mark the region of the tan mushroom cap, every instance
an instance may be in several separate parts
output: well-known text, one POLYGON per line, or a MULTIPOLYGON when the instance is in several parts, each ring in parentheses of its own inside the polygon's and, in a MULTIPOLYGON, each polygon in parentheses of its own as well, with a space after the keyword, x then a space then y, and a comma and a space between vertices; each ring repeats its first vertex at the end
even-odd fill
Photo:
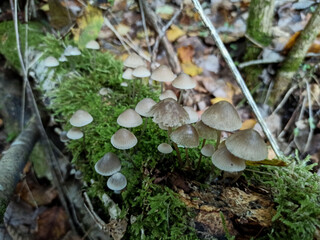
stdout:
POLYGON ((163 126, 162 122, 161 124, 160 122, 158 125, 160 129, 164 130, 168 130, 168 127, 163 126))
POLYGON ((107 187, 112 190, 116 191, 120 191, 126 187, 127 185, 127 180, 125 176, 122 173, 118 172, 117 172, 110 177, 107 182, 107 187))
POLYGON ((214 152, 211 158, 214 165, 221 170, 229 172, 238 172, 244 170, 246 166, 245 162, 246 161, 242 159, 235 156, 231 154, 225 146, 220 148, 214 152))
POLYGON ((138 78, 142 78, 149 77, 151 74, 149 70, 144 66, 140 66, 136 68, 135 68, 132 73, 133 76, 138 78))
POLYGON ((100 46, 98 42, 94 40, 92 40, 88 42, 87 43, 85 47, 88 49, 96 50, 100 49, 100 46))
POLYGON ((173 99, 172 98, 168 98, 161 101, 152 107, 149 113, 151 114, 155 123, 160 124, 160 123, 165 127, 178 127, 186 123, 189 119, 188 113, 184 110, 182 106, 173 99))
POLYGON ((156 103, 153 99, 149 98, 145 98, 138 102, 138 103, 135 108, 135 111, 142 116, 146 117, 150 117, 152 116, 149 112, 151 109, 156 103))
POLYGON ((122 78, 127 80, 131 80, 135 78, 134 77, 132 74, 133 70, 131 68, 127 68, 122 75, 122 78))
POLYGON ((47 57, 44 61, 44 65, 47 67, 55 67, 59 65, 59 61, 54 57, 52 56, 47 57))
POLYGON ((214 148, 212 144, 206 144, 201 150, 201 154, 207 157, 209 157, 213 155, 215 149, 214 148))
POLYGON ((105 176, 110 176, 114 174, 119 171, 120 171, 121 167, 121 163, 119 159, 114 153, 110 152, 107 152, 95 165, 95 171, 99 174, 105 176))
POLYGON ((162 65, 160 66, 152 72, 151 77, 151 79, 160 82, 172 82, 176 77, 176 76, 171 70, 168 66, 164 65, 162 65))
POLYGON ((142 118, 141 117, 135 110, 131 109, 128 109, 126 110, 118 116, 117 121, 118 124, 123 127, 130 128, 136 127, 141 125, 143 122, 142 118))
POLYGON ((240 129, 242 124, 239 114, 233 106, 233 105, 226 101, 221 101, 211 106, 202 114, 201 119, 203 123, 212 128, 222 131, 234 131, 240 129))
POLYGON ((184 73, 180 73, 173 81, 172 84, 175 88, 180 89, 191 89, 195 87, 197 82, 188 75, 184 73))
POLYGON ((123 63, 124 66, 130 68, 136 68, 140 66, 144 66, 145 64, 143 60, 140 56, 135 53, 133 53, 129 55, 123 63))
POLYGON ((193 148, 198 147, 199 143, 199 137, 198 133, 195 128, 191 125, 183 125, 171 133, 170 137, 172 141, 179 145, 181 145, 188 148, 193 148))
POLYGON ((69 121, 71 125, 77 127, 81 127, 86 125, 92 122, 93 121, 93 117, 87 112, 83 110, 77 110, 72 116, 69 121))
POLYGON ((245 130, 241 130, 233 134, 228 138, 227 137, 226 143, 225 143, 228 150, 234 155, 240 158, 250 161, 258 161, 263 160, 267 158, 268 154, 267 146, 262 138, 259 134, 259 133, 252 129, 249 129, 245 130))
POLYGON ((175 93, 171 90, 167 90, 163 92, 159 97, 160 100, 163 100, 167 98, 171 98, 177 101, 177 97, 175 93))
POLYGON ((115 148, 123 150, 132 148, 133 147, 137 144, 137 139, 133 133, 126 129, 122 129, 124 128, 120 129, 111 137, 111 143, 115 148))
POLYGON ((158 145, 157 150, 158 148, 158 151, 164 154, 168 154, 172 152, 173 150, 173 149, 169 144, 165 143, 160 143, 162 144, 158 145))
POLYGON ((187 121, 187 125, 188 124, 194 123, 198 121, 198 115, 196 111, 191 107, 187 106, 182 107, 185 109, 189 116, 189 121, 187 121))
POLYGON ((75 127, 72 128, 68 131, 66 135, 69 139, 76 140, 82 138, 84 134, 83 133, 81 130, 75 127))
POLYGON ((206 125, 200 120, 200 121, 195 124, 195 127, 199 134, 199 137, 204 139, 211 140, 216 140, 217 138, 217 131, 214 129, 206 125))

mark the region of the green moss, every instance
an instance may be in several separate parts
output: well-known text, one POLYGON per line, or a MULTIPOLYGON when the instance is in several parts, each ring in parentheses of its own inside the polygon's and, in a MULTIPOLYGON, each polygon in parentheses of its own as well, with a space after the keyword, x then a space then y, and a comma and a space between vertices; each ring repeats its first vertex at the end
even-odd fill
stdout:
MULTIPOLYGON (((19 60, 17 52, 17 45, 13 21, 5 21, 0 23, 0 53, 4 55, 10 65, 17 70, 21 69, 19 60)), ((29 51, 38 46, 42 43, 44 36, 41 30, 42 28, 41 24, 32 22, 28 22, 28 43, 29 51)), ((21 49, 22 53, 25 52, 26 28, 27 25, 23 24, 18 24, 21 49)))
POLYGON ((286 60, 281 67, 280 71, 287 72, 296 72, 299 68, 302 62, 304 57, 300 58, 296 58, 290 57, 291 58, 286 58, 286 60))
POLYGON ((275 167, 265 167, 259 171, 270 173, 272 174, 254 174, 247 178, 256 185, 262 185, 271 189, 273 195, 273 199, 276 204, 276 210, 277 212, 273 219, 272 229, 266 238, 267 239, 290 239, 294 240, 305 239, 313 239, 316 230, 320 225, 320 202, 319 198, 320 194, 320 177, 316 174, 311 172, 314 165, 308 165, 309 159, 301 160, 296 155, 296 159, 291 159, 291 164, 287 167, 283 168, 275 167))

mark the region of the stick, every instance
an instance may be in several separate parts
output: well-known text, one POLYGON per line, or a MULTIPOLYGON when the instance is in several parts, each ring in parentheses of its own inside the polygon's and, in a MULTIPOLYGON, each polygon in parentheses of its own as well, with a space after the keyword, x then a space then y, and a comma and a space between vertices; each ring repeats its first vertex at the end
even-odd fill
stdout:
POLYGON ((246 98, 263 130, 271 145, 277 157, 282 157, 283 155, 281 152, 275 139, 269 130, 256 104, 241 75, 235 65, 233 61, 214 27, 203 11, 203 10, 198 0, 192 0, 196 9, 201 17, 206 27, 210 30, 211 34, 215 41, 217 46, 233 74, 238 84, 246 98))

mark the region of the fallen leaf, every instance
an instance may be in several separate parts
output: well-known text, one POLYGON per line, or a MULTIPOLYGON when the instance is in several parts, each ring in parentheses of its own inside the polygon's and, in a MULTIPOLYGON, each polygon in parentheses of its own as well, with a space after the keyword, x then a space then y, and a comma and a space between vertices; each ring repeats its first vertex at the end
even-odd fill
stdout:
POLYGON ((83 14, 80 18, 77 19, 78 28, 71 29, 74 35, 74 41, 79 44, 78 45, 80 49, 83 49, 87 43, 88 42, 97 38, 104 21, 103 17, 102 12, 101 10, 92 6, 88 5, 85 10, 83 14))
POLYGON ((160 6, 156 8, 156 12, 162 19, 169 20, 173 15, 175 11, 174 7, 170 5, 166 4, 161 6, 160 6))
POLYGON ((75 16, 68 10, 66 6, 65 6, 58 0, 49 0, 48 3, 50 11, 48 13, 50 17, 50 25, 56 29, 62 29, 67 26, 71 24, 75 16))
POLYGON ((68 229, 69 229, 68 219, 67 215, 62 207, 55 206, 45 211, 39 216, 38 223, 38 232, 35 239, 38 240, 58 239, 62 239, 62 236, 66 234, 68 229))
POLYGON ((170 42, 173 42, 180 37, 186 34, 186 32, 181 29, 177 26, 175 25, 171 25, 170 29, 166 32, 167 37, 170 42))
POLYGON ((287 166, 287 163, 279 159, 275 158, 270 160, 268 159, 260 161, 256 161, 254 162, 250 161, 246 161, 246 165, 251 166, 269 165, 272 166, 287 166))
POLYGON ((250 129, 254 127, 257 122, 255 119, 248 119, 243 122, 241 127, 240 130, 250 129))
POLYGON ((121 36, 126 36, 124 35, 128 34, 131 29, 130 27, 124 24, 121 23, 119 24, 115 27, 117 31, 121 36))
POLYGON ((182 63, 181 66, 183 70, 183 72, 193 77, 194 76, 195 76, 202 73, 202 68, 201 68, 196 65, 192 63, 182 63))
POLYGON ((178 49, 177 51, 179 59, 180 59, 181 63, 192 63, 192 59, 195 53, 193 46, 189 45, 187 46, 183 46, 179 48, 178 49))
POLYGON ((232 100, 227 98, 217 97, 214 98, 210 100, 210 101, 212 105, 221 101, 227 101, 232 104, 232 100))

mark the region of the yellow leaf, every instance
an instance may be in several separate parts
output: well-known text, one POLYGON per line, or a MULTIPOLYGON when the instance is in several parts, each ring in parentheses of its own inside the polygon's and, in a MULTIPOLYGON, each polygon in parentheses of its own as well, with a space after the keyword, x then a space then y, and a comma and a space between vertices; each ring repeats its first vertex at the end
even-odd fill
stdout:
POLYGON ((189 46, 183 46, 177 49, 178 56, 182 64, 183 63, 192 63, 192 59, 195 53, 194 49, 192 45, 187 45, 189 46))
POLYGON ((202 68, 199 67, 192 63, 182 63, 181 66, 183 70, 183 72, 193 77, 194 76, 198 75, 202 73, 202 68))
POLYGON ((216 97, 210 100, 211 104, 213 104, 217 103, 221 101, 227 101, 232 104, 232 100, 228 99, 229 98, 216 97))
POLYGON ((40 9, 46 12, 50 10, 49 5, 50 4, 45 4, 41 6, 40 9))
POLYGON ((128 26, 124 24, 120 23, 120 24, 116 26, 116 29, 121 36, 125 36, 130 30, 131 28, 128 26))
POLYGON ((166 33, 167 37, 170 42, 173 42, 180 37, 186 34, 186 32, 181 29, 177 26, 176 25, 172 25, 168 31, 166 33))
POLYGON ((79 44, 78 45, 80 49, 84 48, 87 42, 88 42, 97 38, 104 21, 103 16, 101 10, 92 6, 88 5, 85 10, 83 15, 77 19, 77 23, 78 27, 77 29, 73 29, 72 31, 74 35, 74 41, 79 44))
POLYGON ((267 165, 276 166, 287 166, 287 163, 279 159, 275 158, 270 160, 268 159, 265 160, 252 162, 253 161, 246 161, 246 165, 251 166, 267 165))
POLYGON ((250 129, 254 127, 257 122, 255 121, 257 120, 252 119, 248 119, 243 122, 241 127, 240 130, 250 129))

